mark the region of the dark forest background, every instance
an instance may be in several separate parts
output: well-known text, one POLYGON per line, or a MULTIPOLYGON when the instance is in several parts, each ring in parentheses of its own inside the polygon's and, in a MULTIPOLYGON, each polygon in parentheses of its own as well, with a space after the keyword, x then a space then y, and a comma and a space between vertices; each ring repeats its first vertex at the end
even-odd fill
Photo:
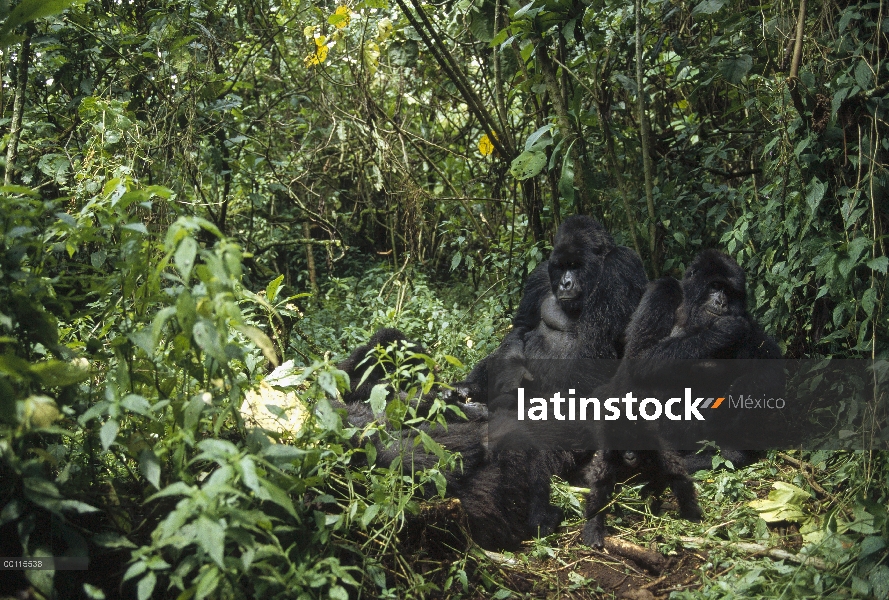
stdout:
MULTIPOLYGON (((437 470, 412 479, 395 470, 358 467, 349 433, 324 399, 345 385, 334 364, 380 326, 392 326, 425 343, 441 382, 459 378, 503 339, 528 273, 546 257, 559 222, 570 214, 590 214, 641 256, 649 276, 677 275, 701 248, 721 248, 747 271, 750 309, 789 357, 888 358, 889 324, 886 313, 889 128, 889 6, 882 2, 681 0, 460 0, 428 5, 415 0, 355 0, 344 3, 289 0, 22 0, 0 2, 0 151, 0 401, 0 556, 88 554, 105 567, 84 572, 33 571, 0 581, 0 597, 28 587, 33 597, 235 598, 602 595, 594 578, 560 576, 575 549, 557 541, 529 545, 521 584, 499 563, 472 546, 430 561, 407 540, 405 519, 424 510, 413 493, 426 481, 443 481, 437 470), (271 417, 297 425, 267 435, 250 429, 243 402, 280 404, 271 417)), ((675 595, 724 597, 729 595, 883 597, 889 594, 889 458, 882 452, 773 453, 752 468, 703 474, 698 483, 711 513, 703 525, 671 524, 648 513, 634 527, 637 540, 670 551, 682 534, 714 539, 711 557, 675 595), (742 540, 818 559, 793 561, 724 544, 742 540)), ((557 501, 579 518, 579 496, 560 484, 557 501)), ((444 470, 455 458, 439 449, 444 470)), ((619 501, 642 507, 633 492, 619 501)))

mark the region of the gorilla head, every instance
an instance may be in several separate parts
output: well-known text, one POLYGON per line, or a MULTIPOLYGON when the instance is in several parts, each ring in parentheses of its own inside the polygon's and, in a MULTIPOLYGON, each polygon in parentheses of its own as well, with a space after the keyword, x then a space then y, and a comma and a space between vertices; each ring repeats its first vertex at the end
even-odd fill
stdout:
POLYGON ((716 250, 706 250, 698 254, 686 271, 682 283, 683 301, 677 312, 676 327, 685 328, 690 326, 704 327, 723 317, 730 316, 741 317, 746 315, 746 284, 744 271, 732 258, 716 250))
POLYGON ((600 282, 606 256, 616 247, 612 238, 596 220, 585 216, 574 216, 565 220, 557 233, 553 250, 548 261, 548 273, 553 296, 557 299, 561 310, 573 319, 580 315, 585 300, 600 282))

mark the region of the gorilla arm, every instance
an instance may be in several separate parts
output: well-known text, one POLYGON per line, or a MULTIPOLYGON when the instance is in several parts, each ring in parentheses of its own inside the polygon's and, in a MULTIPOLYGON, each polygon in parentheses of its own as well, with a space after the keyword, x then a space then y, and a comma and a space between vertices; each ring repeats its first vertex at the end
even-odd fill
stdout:
POLYGON ((627 344, 624 355, 625 358, 637 358, 641 357, 661 340, 669 336, 674 327, 675 321, 675 314, 682 301, 682 291, 680 283, 672 277, 665 277, 648 284, 647 289, 638 307, 634 313, 626 332, 627 344))

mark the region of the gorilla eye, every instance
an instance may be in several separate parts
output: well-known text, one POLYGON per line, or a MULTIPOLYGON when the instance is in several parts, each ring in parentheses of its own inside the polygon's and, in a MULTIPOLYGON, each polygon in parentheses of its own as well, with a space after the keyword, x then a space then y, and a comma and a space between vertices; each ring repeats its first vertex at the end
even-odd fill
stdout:
POLYGON ((725 289, 725 285, 723 282, 715 281, 711 283, 711 288, 715 291, 724 291, 725 289))

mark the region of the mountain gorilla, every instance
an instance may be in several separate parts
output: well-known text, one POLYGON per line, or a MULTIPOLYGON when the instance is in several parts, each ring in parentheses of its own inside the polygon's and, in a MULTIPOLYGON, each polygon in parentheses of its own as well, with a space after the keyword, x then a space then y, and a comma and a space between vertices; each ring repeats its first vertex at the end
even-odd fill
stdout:
MULTIPOLYGON (((549 259, 537 267, 529 277, 510 333, 498 349, 476 366, 465 381, 454 384, 456 397, 483 401, 494 400, 500 393, 515 390, 525 380, 534 381, 534 386, 541 386, 549 373, 534 372, 547 363, 546 359, 617 359, 623 354, 623 332, 645 289, 647 279, 640 259, 632 250, 615 244, 612 238, 596 220, 583 216, 574 216, 565 220, 557 232, 554 247, 549 259)), ((515 549, 525 538, 552 533, 561 521, 561 511, 549 502, 552 475, 569 476, 592 457, 591 451, 547 450, 528 448, 494 448, 478 472, 460 485, 457 493, 468 516, 474 539, 483 547, 515 549)), ((590 373, 590 381, 593 385, 607 380, 611 373, 590 373)))
MULTIPOLYGON (((381 328, 373 334, 367 343, 355 348, 351 354, 337 365, 349 378, 351 390, 343 395, 343 402, 348 405, 368 400, 374 387, 381 383, 388 383, 396 370, 396 360, 380 360, 377 351, 377 346, 387 353, 390 359, 402 358, 397 354, 403 354, 403 359, 399 364, 409 372, 398 383, 397 391, 402 400, 406 400, 405 380, 412 380, 417 371, 425 376, 430 376, 425 347, 419 342, 409 340, 400 330, 393 328, 381 328)), ((429 393, 411 399, 419 414, 428 415, 432 404, 442 389, 436 384, 429 393)), ((488 413, 484 407, 471 403, 457 403, 457 407, 461 409, 469 420, 484 417, 488 413)), ((375 419, 369 407, 362 408, 353 407, 350 412, 356 425, 359 420, 363 423, 375 419)), ((446 419, 457 421, 462 420, 455 412, 448 410, 445 414, 446 419)))
MULTIPOLYGON (((663 443, 654 424, 644 424, 641 434, 653 441, 658 450, 608 450, 608 441, 613 432, 601 431, 600 441, 606 448, 597 452, 592 460, 583 470, 583 481, 590 489, 585 508, 586 521, 582 534, 582 541, 587 545, 598 548, 604 547, 605 509, 610 501, 616 482, 633 479, 647 482, 642 491, 643 496, 650 495, 656 500, 651 509, 656 510, 660 503, 659 497, 669 485, 677 499, 682 517, 694 521, 700 520, 701 514, 692 480, 688 476, 679 453, 663 443)), ((614 379, 597 391, 597 397, 619 397, 625 389, 633 389, 639 398, 650 396, 639 391, 638 383, 631 372, 631 361, 645 357, 661 339, 669 337, 674 328, 675 313, 682 301, 682 288, 675 279, 669 277, 650 283, 626 330, 626 350, 614 379)))
MULTIPOLYGON (((782 359, 781 351, 775 341, 766 334, 761 326, 748 312, 746 306, 746 278, 743 270, 734 259, 719 251, 711 249, 700 252, 688 267, 681 283, 681 302, 673 312, 669 302, 660 308, 651 307, 647 319, 673 319, 674 324, 668 336, 656 341, 649 338, 650 347, 640 353, 640 357, 652 360, 637 364, 637 377, 659 379, 669 375, 658 371, 657 366, 674 359, 782 359)), ((757 377, 758 383, 768 390, 783 388, 783 372, 778 362, 763 367, 757 377)), ((711 457, 705 454, 692 454, 685 457, 686 468, 691 472, 712 467, 711 457)), ((723 447, 722 454, 737 466, 751 463, 755 453, 723 447)), ((676 282, 661 280, 654 285, 675 287, 676 282)), ((673 303, 677 302, 675 292, 673 303)))
POLYGON ((588 216, 572 216, 564 221, 557 232, 553 250, 548 260, 538 265, 527 280, 519 307, 513 321, 513 328, 496 351, 481 361, 463 381, 453 384, 454 392, 450 396, 484 402, 503 390, 516 388, 521 379, 536 375, 522 370, 525 359, 616 359, 622 357, 624 342, 624 330, 645 289, 647 279, 639 256, 627 247, 615 245, 612 237, 598 222, 588 216), (490 367, 494 362, 517 365, 516 370, 508 369, 508 375, 490 374, 490 367))
POLYGON ((422 357, 415 355, 426 355, 426 350, 419 342, 411 341, 399 329, 389 328, 381 328, 373 334, 367 343, 355 348, 349 356, 337 365, 339 369, 347 373, 350 381, 350 392, 343 395, 343 400, 346 404, 369 399, 373 387, 382 382, 395 371, 395 363, 380 362, 377 357, 376 349, 379 345, 383 350, 410 353, 404 360, 404 364, 410 368, 418 368, 429 374, 422 357))
MULTIPOLYGON (((732 258, 716 250, 706 250, 698 254, 687 270, 681 284, 672 278, 664 278, 650 284, 627 329, 627 351, 615 379, 605 388, 621 388, 630 383, 635 389, 659 390, 675 376, 675 360, 742 359, 781 359, 780 349, 746 310, 745 273, 732 258)), ((633 468, 650 482, 647 490, 659 495, 669 484, 678 500, 682 518, 699 521, 701 513, 688 472, 711 467, 711 456, 688 453, 683 464, 678 453, 662 441, 655 430, 659 449, 636 453, 642 461, 641 465, 628 465, 627 452, 608 450, 599 452, 584 473, 591 490, 585 511, 588 520, 583 530, 583 540, 588 545, 601 547, 604 541, 604 517, 602 510, 609 501, 616 478, 632 474, 633 468)), ((751 453, 724 448, 723 455, 739 466, 750 461, 751 453)), ((780 364, 762 370, 767 385, 780 385, 780 364)))

